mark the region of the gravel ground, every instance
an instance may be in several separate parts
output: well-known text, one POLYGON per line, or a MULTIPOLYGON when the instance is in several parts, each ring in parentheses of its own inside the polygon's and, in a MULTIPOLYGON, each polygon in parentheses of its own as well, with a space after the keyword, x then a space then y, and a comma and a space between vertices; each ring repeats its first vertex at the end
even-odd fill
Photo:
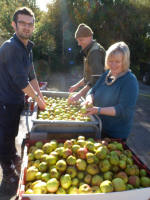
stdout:
MULTIPOLYGON (((145 85, 139 82, 140 90, 140 94, 137 103, 136 109, 135 118, 133 126, 132 131, 128 139, 127 144, 138 156, 142 161, 142 162, 150 168, 150 86, 145 85)), ((49 84, 48 87, 50 90, 61 91, 68 91, 69 87, 81 78, 81 73, 79 72, 74 72, 70 74, 59 73, 51 75, 48 81, 49 84)), ((26 122, 26 118, 24 114, 24 112, 21 117, 19 132, 19 133, 16 139, 16 145, 19 152, 20 154, 21 152, 21 143, 27 132, 26 122)), ((4 194, 0 194, 0 200, 15 200, 16 196, 4 194)), ((2 171, 0 168, 0 182, 2 179, 2 171)))

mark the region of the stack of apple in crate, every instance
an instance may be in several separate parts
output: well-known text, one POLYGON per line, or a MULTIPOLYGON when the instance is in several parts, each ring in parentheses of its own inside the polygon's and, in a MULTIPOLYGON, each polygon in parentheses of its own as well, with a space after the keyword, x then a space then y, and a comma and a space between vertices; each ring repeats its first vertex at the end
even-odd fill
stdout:
POLYGON ((76 102, 76 104, 72 104, 74 105, 68 103, 68 98, 64 97, 60 97, 54 96, 56 97, 50 97, 44 96, 45 104, 46 102, 46 107, 44 111, 39 110, 38 113, 38 117, 37 115, 38 120, 69 120, 77 121, 75 120, 82 121, 91 121, 90 117, 83 115, 86 113, 86 109, 83 105, 82 107, 80 102, 76 102))
MULTIPOLYGON (((61 199, 63 199, 62 194, 66 197, 70 194, 74 194, 80 196, 82 193, 82 198, 87 194, 91 193, 94 197, 86 196, 86 199, 100 199, 101 195, 122 192, 122 200, 129 198, 131 194, 135 194, 132 197, 138 193, 138 191, 143 191, 142 200, 144 200, 144 194, 150 196, 150 172, 135 156, 126 145, 122 141, 112 140, 109 137, 99 141, 92 138, 85 138, 85 136, 79 136, 74 139, 68 139, 62 142, 58 142, 57 140, 43 141, 35 141, 28 146, 27 156, 28 160, 23 182, 24 186, 24 195, 27 196, 41 194, 54 195, 55 197, 61 195, 61 199), (136 191, 135 193, 131 193, 127 194, 128 191, 136 191), (99 196, 94 196, 96 194, 99 196)), ((115 196, 112 200, 120 199, 120 197, 115 196)), ((106 198, 103 195, 102 199, 106 198)), ((109 199, 109 196, 105 199, 109 199)), ((73 198, 71 199, 76 199, 77 197, 73 198)))

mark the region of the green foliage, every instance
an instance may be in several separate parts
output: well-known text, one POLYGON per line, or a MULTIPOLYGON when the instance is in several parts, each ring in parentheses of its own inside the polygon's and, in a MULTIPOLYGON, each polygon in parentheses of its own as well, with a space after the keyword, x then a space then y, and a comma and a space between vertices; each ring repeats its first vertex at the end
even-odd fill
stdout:
POLYGON ((28 6, 34 11, 36 18, 36 28, 32 38, 35 44, 34 51, 34 59, 38 60, 41 59, 45 59, 52 70, 68 70, 70 66, 69 62, 72 61, 78 62, 79 58, 78 54, 80 49, 77 44, 74 38, 74 33, 79 23, 83 22, 89 25, 94 31, 94 38, 103 45, 106 49, 113 43, 122 40, 126 42, 129 46, 131 51, 131 66, 135 66, 133 71, 139 71, 135 69, 139 64, 140 61, 149 61, 150 55, 150 7, 149 0, 77 0, 55 0, 53 4, 49 4, 47 13, 40 11, 36 6, 36 0, 0 0, 0 43, 9 38, 13 34, 13 30, 11 24, 12 17, 15 9, 21 6, 28 6), (70 47, 73 51, 67 51, 70 47))

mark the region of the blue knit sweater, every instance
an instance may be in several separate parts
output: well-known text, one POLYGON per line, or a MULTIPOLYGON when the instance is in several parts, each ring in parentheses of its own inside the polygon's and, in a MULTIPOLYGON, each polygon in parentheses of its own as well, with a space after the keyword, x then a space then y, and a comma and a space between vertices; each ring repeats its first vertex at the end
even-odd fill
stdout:
POLYGON ((108 71, 101 76, 95 85, 90 91, 89 93, 94 95, 94 105, 100 107, 114 107, 116 111, 116 116, 113 116, 99 115, 102 121, 103 131, 107 133, 110 137, 126 139, 130 133, 133 121, 134 114, 136 102, 138 95, 139 89, 137 80, 134 74, 129 71, 126 74, 119 78, 111 85, 110 86, 106 85, 105 80, 108 71))

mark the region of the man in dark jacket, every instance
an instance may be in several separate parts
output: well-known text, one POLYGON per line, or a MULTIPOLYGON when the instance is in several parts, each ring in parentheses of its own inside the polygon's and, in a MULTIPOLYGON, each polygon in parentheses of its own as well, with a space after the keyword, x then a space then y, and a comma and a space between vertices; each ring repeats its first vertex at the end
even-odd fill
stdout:
POLYGON ((84 69, 83 78, 78 82, 74 85, 70 87, 69 92, 73 92, 77 91, 81 86, 83 88, 80 90, 74 95, 69 98, 68 102, 71 103, 78 100, 81 96, 85 96, 90 88, 94 85, 99 77, 104 71, 105 51, 105 50, 100 44, 95 41, 97 40, 93 40, 93 32, 91 28, 85 24, 83 24, 83 23, 79 25, 75 33, 75 38, 77 41, 79 46, 81 46, 83 55, 84 55, 84 69))
POLYGON ((36 77, 33 64, 32 55, 32 51, 33 43, 29 39, 34 29, 34 24, 35 20, 33 12, 29 8, 24 7, 19 9, 14 13, 12 25, 15 31, 15 33, 12 38, 4 42, 0 48, 0 163, 3 169, 3 179, 7 178, 8 183, 15 183, 17 175, 16 170, 16 163, 19 159, 15 145, 15 137, 17 137, 20 118, 20 115, 23 109, 24 103, 24 95, 26 94, 34 99, 37 103, 40 109, 45 109, 45 104, 42 93, 40 91, 38 83, 36 77))

